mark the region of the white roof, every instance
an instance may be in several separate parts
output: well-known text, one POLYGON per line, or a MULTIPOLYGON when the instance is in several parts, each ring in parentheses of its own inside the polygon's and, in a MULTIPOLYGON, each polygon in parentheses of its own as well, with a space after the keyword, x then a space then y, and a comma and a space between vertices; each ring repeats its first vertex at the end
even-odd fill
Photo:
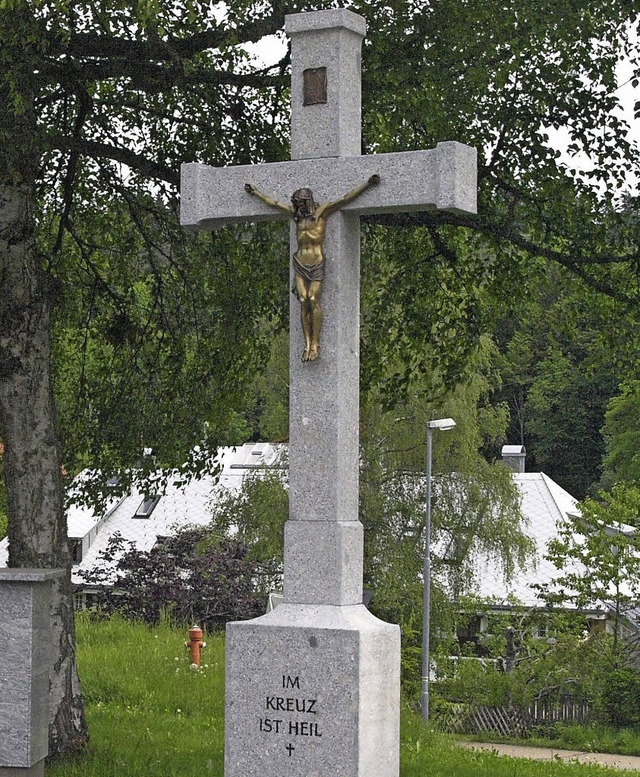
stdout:
MULTIPOLYGON (((206 475, 181 487, 169 484, 149 518, 134 518, 144 496, 136 491, 120 500, 113 500, 101 516, 84 507, 71 507, 68 512, 68 529, 70 538, 83 538, 83 557, 80 565, 74 565, 72 575, 74 583, 83 582, 77 573, 95 566, 110 537, 117 532, 125 539, 132 541, 139 550, 151 550, 159 536, 168 536, 182 526, 205 525, 211 520, 211 503, 222 495, 239 489, 243 479, 253 470, 286 465, 286 445, 250 444, 220 449, 221 470, 218 479, 206 475)), ((535 542, 535 558, 515 573, 514 580, 506 581, 496 560, 481 556, 476 559, 472 593, 508 606, 514 599, 526 606, 540 605, 531 584, 550 582, 559 572, 552 563, 544 559, 549 541, 557 535, 558 523, 570 514, 577 515, 576 499, 543 473, 512 473, 522 497, 521 508, 525 518, 524 532, 535 542)), ((0 566, 7 566, 7 539, 0 542, 0 566)))
POLYGON ((503 445, 501 452, 503 457, 506 455, 525 455, 526 451, 525 446, 521 445, 503 445))
MULTIPOLYGON (((68 533, 71 538, 83 540, 83 557, 81 563, 73 566, 72 579, 74 583, 83 583, 78 572, 93 568, 98 561, 101 551, 105 550, 110 537, 117 532, 126 540, 133 542, 138 550, 150 550, 155 544, 159 536, 168 536, 181 527, 191 525, 206 525, 211 519, 211 502, 216 497, 239 489, 243 478, 253 470, 278 466, 284 446, 248 443, 242 446, 222 448, 219 453, 221 470, 217 478, 209 475, 191 481, 183 486, 177 486, 169 482, 157 505, 148 518, 134 518, 135 514, 144 499, 144 495, 136 490, 125 497, 111 500, 104 513, 97 514, 90 508, 77 505, 70 507, 67 513, 68 533)), ((0 567, 8 564, 8 541, 6 537, 0 544, 0 567)), ((78 477, 83 480, 89 475, 82 472, 78 477)))
POLYGON ((530 587, 534 583, 547 583, 560 574, 553 563, 544 559, 549 541, 558 535, 558 522, 566 520, 567 515, 579 514, 575 499, 544 473, 513 473, 513 478, 522 496, 521 509, 526 521, 524 532, 534 541, 536 549, 534 558, 522 569, 517 570, 513 580, 507 582, 496 562, 485 557, 478 557, 477 562, 473 593, 483 598, 491 598, 498 604, 508 604, 514 598, 523 605, 529 606, 540 605, 535 590, 530 587))
MULTIPOLYGON (((109 498, 106 503, 102 512, 97 513, 92 509, 82 505, 73 504, 68 507, 67 512, 67 531, 69 538, 79 539, 83 537, 101 520, 111 514, 122 501, 122 497, 118 496, 109 498)), ((90 479, 92 472, 87 469, 80 473, 74 480, 70 489, 71 494, 79 489, 80 485, 90 479)))

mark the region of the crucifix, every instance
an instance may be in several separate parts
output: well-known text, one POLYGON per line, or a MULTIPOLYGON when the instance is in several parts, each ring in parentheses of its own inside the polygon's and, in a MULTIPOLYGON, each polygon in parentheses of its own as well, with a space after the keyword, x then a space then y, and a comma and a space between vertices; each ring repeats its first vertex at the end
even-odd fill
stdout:
POLYGON ((378 184, 380 180, 379 176, 374 174, 365 183, 333 202, 327 202, 316 206, 312 190, 307 187, 296 190, 291 197, 291 205, 284 204, 261 192, 251 183, 245 183, 245 191, 257 197, 268 205, 278 209, 292 218, 296 224, 297 249, 292 257, 293 279, 292 290, 296 295, 301 305, 301 324, 305 340, 305 349, 302 356, 302 361, 315 361, 319 356, 322 315, 320 301, 325 260, 323 245, 326 226, 326 219, 340 208, 354 200, 368 188, 378 184))
POLYGON ((227 625, 225 777, 397 777, 399 738, 399 630, 374 618, 362 604, 363 529, 358 517, 359 407, 359 272, 361 215, 440 209, 463 213, 476 211, 476 151, 462 143, 444 142, 429 150, 361 156, 361 46, 366 30, 365 19, 343 8, 286 16, 285 28, 292 41, 291 161, 222 168, 190 163, 182 166, 181 223, 190 230, 211 230, 231 223, 291 220, 291 275, 295 296, 291 297, 290 330, 289 519, 285 527, 284 604, 261 618, 227 625), (295 678, 290 691, 275 691, 282 676, 295 678), (296 750, 281 758, 293 736, 296 750))

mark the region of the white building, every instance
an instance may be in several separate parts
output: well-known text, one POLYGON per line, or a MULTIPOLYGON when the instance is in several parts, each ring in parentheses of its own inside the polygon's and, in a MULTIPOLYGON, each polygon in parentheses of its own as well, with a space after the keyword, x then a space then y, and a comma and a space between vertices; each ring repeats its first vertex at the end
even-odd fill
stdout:
MULTIPOLYGON (((562 570, 558 570, 552 561, 546 558, 549 542, 558 537, 558 528, 570 518, 580 517, 577 500, 545 474, 541 472, 533 473, 525 472, 525 446, 503 446, 503 461, 513 469, 513 479, 521 496, 521 511, 525 520, 523 531, 533 541, 535 548, 532 558, 522 567, 518 569, 511 580, 505 580, 493 561, 485 557, 475 558, 473 586, 471 592, 483 600, 491 602, 490 610, 494 612, 513 610, 517 603, 518 609, 532 610, 544 607, 537 595, 535 585, 548 584, 561 575, 572 572, 582 576, 587 571, 583 563, 569 559, 562 570)), ((591 628, 603 628, 613 633, 613 603, 606 601, 591 602, 583 613, 591 628)), ((623 627, 623 634, 637 633, 639 624, 633 622, 633 610, 624 614, 627 622, 623 627)), ((476 623, 476 631, 481 632, 487 630, 487 617, 486 612, 476 623)), ((609 529, 613 537, 620 531, 634 531, 633 527, 624 526, 609 529)), ((574 609, 573 604, 567 603, 567 609, 574 609)))
POLYGON ((525 606, 540 606, 533 584, 550 583, 559 573, 553 563, 545 558, 548 542, 558 536, 558 525, 572 515, 579 515, 574 498, 544 473, 514 472, 513 479, 521 496, 521 511, 525 519, 524 532, 535 544, 534 555, 525 566, 517 571, 512 580, 506 581, 489 559, 480 557, 476 560, 473 592, 479 596, 506 605, 516 600, 525 606))
MULTIPOLYGON (((244 477, 253 471, 286 467, 286 445, 248 443, 242 446, 220 449, 220 473, 217 478, 206 476, 180 487, 169 484, 162 495, 148 497, 137 491, 111 501, 100 515, 87 507, 73 506, 68 510, 68 534, 74 545, 73 583, 83 587, 84 579, 80 573, 92 570, 99 563, 105 565, 99 554, 106 549, 110 538, 116 533, 142 551, 149 551, 160 537, 168 536, 185 526, 203 526, 210 522, 212 515, 211 504, 222 494, 238 490, 244 477)), ((513 478, 521 495, 521 509, 525 519, 524 531, 535 543, 534 557, 507 582, 498 565, 489 558, 480 557, 475 560, 475 573, 471 592, 484 599, 491 600, 498 609, 512 607, 514 600, 526 607, 541 606, 532 585, 549 582, 558 575, 558 569, 544 557, 549 541, 557 536, 558 524, 569 516, 577 514, 576 500, 556 483, 543 473, 528 473, 524 471, 525 453, 523 446, 503 446, 503 460, 514 470, 513 478)), ((6 566, 8 557, 8 542, 6 538, 0 542, 0 566, 6 566)))
MULTIPOLYGON (((238 490, 244 477, 252 471, 279 467, 284 446, 250 443, 242 446, 221 448, 218 463, 221 471, 217 477, 205 476, 198 480, 194 479, 182 487, 177 487, 169 482, 163 494, 148 497, 137 491, 111 500, 103 512, 96 514, 93 509, 82 506, 71 506, 67 513, 68 534, 73 543, 74 563, 72 570, 72 582, 81 587, 85 582, 80 573, 93 569, 99 563, 104 566, 100 555, 106 548, 111 537, 117 533, 125 540, 134 544, 137 550, 148 551, 155 545, 159 537, 171 535, 182 527, 207 525, 211 519, 211 503, 222 494, 238 490)), ((0 566, 6 566, 8 561, 8 539, 0 541, 0 566)), ((87 477, 81 473, 78 478, 87 477)))

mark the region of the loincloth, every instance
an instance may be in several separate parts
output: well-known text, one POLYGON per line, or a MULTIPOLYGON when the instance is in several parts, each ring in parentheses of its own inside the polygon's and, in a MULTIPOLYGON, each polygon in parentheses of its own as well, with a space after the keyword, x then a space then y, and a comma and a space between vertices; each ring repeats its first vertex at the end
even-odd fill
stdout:
MULTIPOLYGON (((324 257, 317 262, 311 265, 304 265, 299 262, 297 258, 297 253, 294 253, 292 262, 294 271, 294 273, 308 282, 318 282, 323 280, 324 274, 324 257)), ((295 279, 292 290, 295 294, 295 279)))

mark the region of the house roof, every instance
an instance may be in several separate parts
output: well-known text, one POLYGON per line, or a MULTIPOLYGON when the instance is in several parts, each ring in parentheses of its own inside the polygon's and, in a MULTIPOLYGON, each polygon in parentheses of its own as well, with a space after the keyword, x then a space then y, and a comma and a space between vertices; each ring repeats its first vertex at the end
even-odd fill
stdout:
MULTIPOLYGON (((133 542, 138 550, 151 550, 159 537, 173 534, 178 528, 190 525, 206 525, 211 519, 211 502, 222 495, 239 489, 243 478, 252 470, 277 467, 283 446, 249 443, 242 446, 221 448, 219 454, 220 473, 217 477, 207 475, 180 486, 169 483, 148 517, 134 517, 145 499, 143 492, 134 489, 128 496, 111 499, 104 512, 97 514, 93 509, 80 505, 72 505, 67 512, 68 536, 83 543, 82 561, 72 567, 72 581, 78 585, 83 582, 80 572, 92 569, 99 561, 101 552, 105 550, 110 537, 118 533, 126 540, 133 542)), ((0 541, 0 567, 8 564, 8 539, 0 541)), ((89 472, 78 475, 79 480, 88 478, 89 472)))
POLYGON ((544 473, 513 473, 513 478, 521 494, 521 510, 525 519, 524 531, 535 543, 535 556, 521 569, 517 570, 512 580, 506 580, 496 560, 481 556, 477 559, 473 593, 483 598, 490 598, 497 604, 510 604, 514 599, 526 606, 541 605, 531 585, 535 583, 548 583, 560 574, 554 564, 544 558, 549 541, 557 536, 558 523, 570 515, 579 514, 576 500, 544 473))
MULTIPOLYGON (((208 475, 181 486, 169 484, 150 515, 144 519, 134 517, 145 496, 136 490, 123 498, 112 499, 103 513, 96 515, 91 509, 80 506, 70 507, 67 515, 69 536, 83 543, 82 561, 72 568, 73 583, 83 583, 79 573, 95 566, 110 537, 117 532, 125 539, 133 542, 139 550, 150 550, 160 536, 166 536, 187 525, 205 525, 211 520, 211 503, 225 494, 239 489, 243 480, 251 471, 281 466, 287 445, 257 444, 248 443, 242 446, 221 448, 219 461, 221 469, 217 480, 208 475)), ((476 559, 472 592, 483 598, 491 599, 498 605, 510 605, 515 600, 526 606, 540 606, 532 584, 550 582, 559 572, 552 563, 544 559, 549 541, 557 535, 558 523, 568 515, 577 513, 576 500, 544 473, 524 473, 514 472, 512 476, 521 494, 521 507, 525 520, 524 532, 535 542, 535 557, 514 575, 513 580, 506 580, 497 560, 481 556, 476 559)), ((0 566, 7 566, 7 539, 0 542, 0 566)))

